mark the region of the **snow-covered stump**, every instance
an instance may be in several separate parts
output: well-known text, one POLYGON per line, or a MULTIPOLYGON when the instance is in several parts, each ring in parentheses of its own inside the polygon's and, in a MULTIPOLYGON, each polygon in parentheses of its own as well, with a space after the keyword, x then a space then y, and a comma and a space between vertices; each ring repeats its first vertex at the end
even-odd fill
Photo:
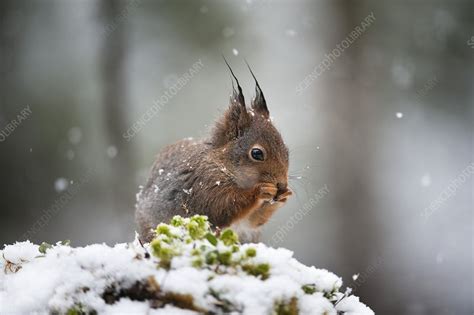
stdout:
POLYGON ((75 249, 61 242, 53 246, 38 246, 27 241, 5 246, 0 253, 0 314, 128 314, 248 314, 289 314, 373 314, 372 310, 359 301, 358 297, 341 293, 342 280, 329 271, 303 265, 292 257, 292 252, 283 248, 275 249, 262 244, 239 244, 235 232, 226 229, 218 235, 212 232, 206 218, 200 215, 190 218, 175 217, 170 225, 162 224, 158 226, 156 239, 149 244, 141 245, 137 240, 129 244, 117 244, 113 248, 101 243, 75 249))

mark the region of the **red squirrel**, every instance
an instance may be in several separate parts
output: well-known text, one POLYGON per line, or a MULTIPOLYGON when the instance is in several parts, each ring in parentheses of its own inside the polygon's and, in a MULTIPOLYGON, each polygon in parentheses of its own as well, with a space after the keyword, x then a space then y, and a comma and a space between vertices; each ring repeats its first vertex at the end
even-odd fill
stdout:
POLYGON ((249 69, 255 81, 256 96, 251 103, 250 109, 246 107, 241 87, 229 64, 225 61, 237 85, 237 92, 234 85, 229 107, 217 122, 208 138, 200 140, 185 139, 166 147, 158 154, 146 184, 137 196, 136 217, 141 241, 148 242, 152 240, 156 226, 162 222, 168 223, 174 215, 189 216, 197 214, 206 215, 213 226, 220 228, 231 227, 239 236, 240 242, 255 242, 259 240, 261 226, 266 223, 277 209, 283 205, 292 194, 288 184, 289 151, 280 134, 271 121, 265 98, 253 72, 249 69))

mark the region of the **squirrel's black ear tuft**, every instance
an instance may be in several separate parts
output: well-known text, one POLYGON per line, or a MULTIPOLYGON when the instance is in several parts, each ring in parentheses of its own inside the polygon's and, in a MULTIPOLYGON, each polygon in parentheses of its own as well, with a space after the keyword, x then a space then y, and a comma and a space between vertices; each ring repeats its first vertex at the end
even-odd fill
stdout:
POLYGON ((231 100, 230 102, 232 106, 234 104, 239 105, 245 109, 247 107, 246 106, 241 86, 240 86, 239 82, 232 69, 227 61, 223 55, 223 58, 227 66, 228 67, 233 78, 236 82, 238 91, 236 91, 234 85, 232 80, 232 82, 233 92, 231 96, 231 100))
POLYGON ((263 115, 268 118, 269 116, 269 110, 268 110, 265 98, 258 82, 256 78, 247 61, 245 61, 253 78, 254 78, 256 86, 255 88, 256 92, 256 95, 252 102, 251 106, 253 110, 263 115))
POLYGON ((212 133, 212 144, 217 147, 224 145, 233 140, 239 138, 250 125, 251 120, 246 108, 245 102, 241 87, 231 68, 224 57, 224 60, 228 67, 234 80, 236 81, 237 87, 237 91, 236 91, 232 80, 233 89, 233 93, 231 96, 230 105, 222 117, 218 120, 212 133))

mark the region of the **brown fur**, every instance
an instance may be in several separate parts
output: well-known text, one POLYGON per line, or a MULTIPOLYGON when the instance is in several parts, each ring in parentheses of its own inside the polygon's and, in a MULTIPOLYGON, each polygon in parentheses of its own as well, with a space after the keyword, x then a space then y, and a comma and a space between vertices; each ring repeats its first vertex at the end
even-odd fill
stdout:
POLYGON ((167 222, 175 215, 189 216, 196 214, 206 214, 212 224, 219 227, 226 227, 241 220, 248 219, 252 227, 256 228, 267 222, 277 208, 284 204, 292 192, 287 188, 288 172, 288 150, 283 141, 280 134, 272 124, 263 94, 257 83, 257 95, 250 110, 246 109, 245 103, 240 87, 238 93, 234 90, 230 106, 215 126, 210 139, 201 141, 183 140, 167 147, 158 155, 151 172, 150 176, 137 201, 136 217, 142 241, 150 241, 153 236, 152 230, 161 222, 167 222), (256 144, 266 152, 266 161, 255 161, 249 156, 249 152, 256 144))

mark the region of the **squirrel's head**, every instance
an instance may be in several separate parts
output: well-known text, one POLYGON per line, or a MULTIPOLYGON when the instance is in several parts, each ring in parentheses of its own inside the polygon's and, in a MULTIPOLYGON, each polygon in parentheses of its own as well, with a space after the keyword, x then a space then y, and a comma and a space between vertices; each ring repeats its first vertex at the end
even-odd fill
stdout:
POLYGON ((289 152, 280 134, 273 124, 270 115, 263 93, 251 70, 256 84, 256 94, 249 109, 247 109, 242 91, 237 79, 229 68, 237 83, 238 90, 233 89, 229 107, 221 118, 217 122, 212 134, 211 142, 215 149, 221 151, 226 163, 232 166, 234 180, 239 187, 246 189, 260 183, 274 183, 278 189, 279 193, 287 192, 288 179, 289 152))

